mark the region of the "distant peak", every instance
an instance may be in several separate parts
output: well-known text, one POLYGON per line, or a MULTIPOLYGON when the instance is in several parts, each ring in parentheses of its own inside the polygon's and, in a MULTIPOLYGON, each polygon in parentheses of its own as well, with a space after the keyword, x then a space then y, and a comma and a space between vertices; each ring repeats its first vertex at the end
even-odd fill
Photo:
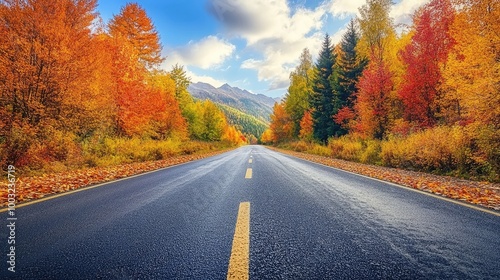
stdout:
POLYGON ((198 85, 206 85, 213 86, 211 84, 203 82, 197 82, 193 84, 198 85))
POLYGON ((223 89, 232 88, 229 84, 226 83, 224 84, 223 85, 219 87, 219 89, 223 89))
POLYGON ((195 87, 198 88, 210 89, 214 89, 216 88, 211 85, 212 84, 201 82, 195 82, 197 83, 192 83, 188 86, 191 88, 195 87))

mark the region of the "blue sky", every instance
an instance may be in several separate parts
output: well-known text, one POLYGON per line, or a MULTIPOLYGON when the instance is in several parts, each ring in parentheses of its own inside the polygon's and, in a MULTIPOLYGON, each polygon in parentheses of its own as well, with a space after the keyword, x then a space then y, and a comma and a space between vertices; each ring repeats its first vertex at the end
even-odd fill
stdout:
MULTIPOLYGON (((218 87, 225 83, 256 93, 261 93, 273 97, 283 96, 289 84, 288 80, 289 74, 297 65, 300 54, 305 47, 309 48, 314 58, 319 51, 323 37, 326 32, 332 36, 334 43, 339 41, 349 20, 357 14, 358 8, 364 4, 366 0, 188 0, 144 0, 135 2, 145 9, 160 35, 163 48, 163 54, 166 58, 163 66, 167 71, 176 63, 184 66, 193 82, 206 82, 218 87)), ((395 2, 391 13, 396 23, 409 23, 413 11, 429 0, 400 0, 395 2)), ((100 0, 98 6, 98 11, 105 22, 120 12, 121 7, 132 1, 120 0, 100 0)))

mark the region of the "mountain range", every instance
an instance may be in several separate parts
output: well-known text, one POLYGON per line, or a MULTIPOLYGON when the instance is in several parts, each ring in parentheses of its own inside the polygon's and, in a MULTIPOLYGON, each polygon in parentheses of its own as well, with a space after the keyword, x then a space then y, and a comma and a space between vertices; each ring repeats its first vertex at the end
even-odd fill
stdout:
POLYGON ((277 100, 262 94, 254 94, 246 90, 235 87, 225 84, 217 88, 207 83, 198 82, 190 85, 187 89, 193 97, 200 100, 210 100, 220 107, 224 112, 230 124, 234 125, 244 133, 251 134, 258 138, 267 127, 270 119, 274 104, 277 100))

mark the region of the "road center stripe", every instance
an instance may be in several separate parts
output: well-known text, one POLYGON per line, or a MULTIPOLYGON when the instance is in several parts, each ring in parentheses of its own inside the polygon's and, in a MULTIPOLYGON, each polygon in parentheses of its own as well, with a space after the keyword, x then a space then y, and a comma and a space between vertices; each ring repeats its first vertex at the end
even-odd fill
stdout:
POLYGON ((249 255, 250 237, 249 239, 250 231, 250 202, 241 202, 239 206, 235 230, 232 247, 227 276, 227 279, 249 279, 249 255))
POLYGON ((252 163, 252 159, 249 159, 249 163, 252 163))
POLYGON ((252 168, 247 168, 247 170, 245 176, 246 179, 251 179, 252 177, 252 168))

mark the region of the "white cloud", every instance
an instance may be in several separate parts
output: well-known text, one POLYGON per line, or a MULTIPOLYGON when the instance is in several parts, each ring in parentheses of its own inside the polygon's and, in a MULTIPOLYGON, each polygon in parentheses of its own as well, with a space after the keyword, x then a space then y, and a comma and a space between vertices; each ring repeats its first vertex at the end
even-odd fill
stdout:
MULTIPOLYGON (((365 4, 367 0, 327 0, 315 8, 291 7, 288 0, 210 0, 209 8, 213 14, 223 25, 229 37, 243 38, 246 42, 246 47, 252 51, 257 53, 263 58, 252 58, 244 60, 241 64, 240 68, 255 70, 259 81, 266 81, 269 85, 269 90, 286 88, 289 83, 289 74, 298 63, 298 59, 303 49, 307 47, 313 56, 317 55, 320 49, 324 34, 324 26, 328 14, 338 19, 344 19, 350 15, 358 15, 360 7, 365 4)), ((430 0, 400 0, 394 5, 390 14, 395 20, 395 24, 411 22, 411 15, 416 9, 430 0)), ((344 25, 331 36, 334 43, 338 43, 346 30, 344 25)))
POLYGON ((227 82, 223 80, 219 80, 209 76, 203 75, 198 75, 189 70, 186 69, 186 74, 191 80, 194 83, 200 82, 207 83, 215 87, 219 87, 226 83, 228 83, 227 82))
POLYGON ((412 20, 412 16, 415 11, 420 7, 431 1, 429 0, 403 0, 393 6, 390 15, 394 20, 395 24, 411 24, 412 20))
POLYGON ((332 43, 336 45, 336 44, 340 43, 341 40, 344 35, 347 31, 347 29, 348 31, 347 24, 345 26, 339 29, 332 35, 330 35, 332 43))
POLYGON ((269 89, 287 88, 289 81, 289 75, 297 63, 302 50, 307 47, 314 54, 318 52, 321 45, 321 41, 324 34, 321 30, 324 24, 326 13, 326 8, 323 4, 315 9, 299 8, 292 10, 286 0, 257 0, 253 1, 241 0, 211 0, 211 6, 212 12, 224 25, 229 35, 245 39, 248 48, 261 54, 264 59, 248 59, 242 62, 241 68, 250 69, 257 71, 259 81, 265 81, 270 84, 269 89))
POLYGON ((279 30, 287 23, 290 11, 288 6, 286 0, 276 0, 272 1, 264 0, 256 0, 252 1, 242 0, 212 0, 210 6, 214 15, 223 23, 228 33, 233 36, 239 36, 246 39, 250 45, 264 38, 274 37, 279 30))
POLYGON ((196 42, 191 41, 186 45, 180 48, 175 49, 167 56, 166 63, 170 65, 179 64, 187 66, 195 66, 203 69, 207 69, 220 66, 224 61, 232 55, 236 48, 234 45, 225 40, 217 38, 216 36, 208 36, 196 42))
MULTIPOLYGON (((431 1, 429 0, 400 0, 391 7, 390 15, 394 20, 394 24, 402 24, 400 23, 411 24, 411 18, 416 9, 425 4, 431 1)), ((332 0, 326 4, 329 8, 329 12, 333 15, 343 18, 349 15, 359 15, 359 8, 366 4, 366 0, 332 0)))
POLYGON ((316 33, 306 38, 298 39, 294 42, 290 44, 278 39, 272 43, 266 44, 265 41, 258 44, 258 47, 263 54, 264 58, 262 59, 247 59, 241 64, 241 68, 246 69, 252 69, 257 71, 259 81, 264 81, 269 82, 269 90, 272 90, 286 88, 289 84, 289 76, 291 72, 299 62, 299 57, 303 49, 307 47, 313 55, 319 53, 324 34, 321 32, 316 32, 316 33))
POLYGON ((349 15, 357 15, 358 13, 358 9, 367 2, 365 1, 367 0, 331 0, 327 5, 329 9, 329 11, 332 15, 337 16, 343 18, 349 15))

